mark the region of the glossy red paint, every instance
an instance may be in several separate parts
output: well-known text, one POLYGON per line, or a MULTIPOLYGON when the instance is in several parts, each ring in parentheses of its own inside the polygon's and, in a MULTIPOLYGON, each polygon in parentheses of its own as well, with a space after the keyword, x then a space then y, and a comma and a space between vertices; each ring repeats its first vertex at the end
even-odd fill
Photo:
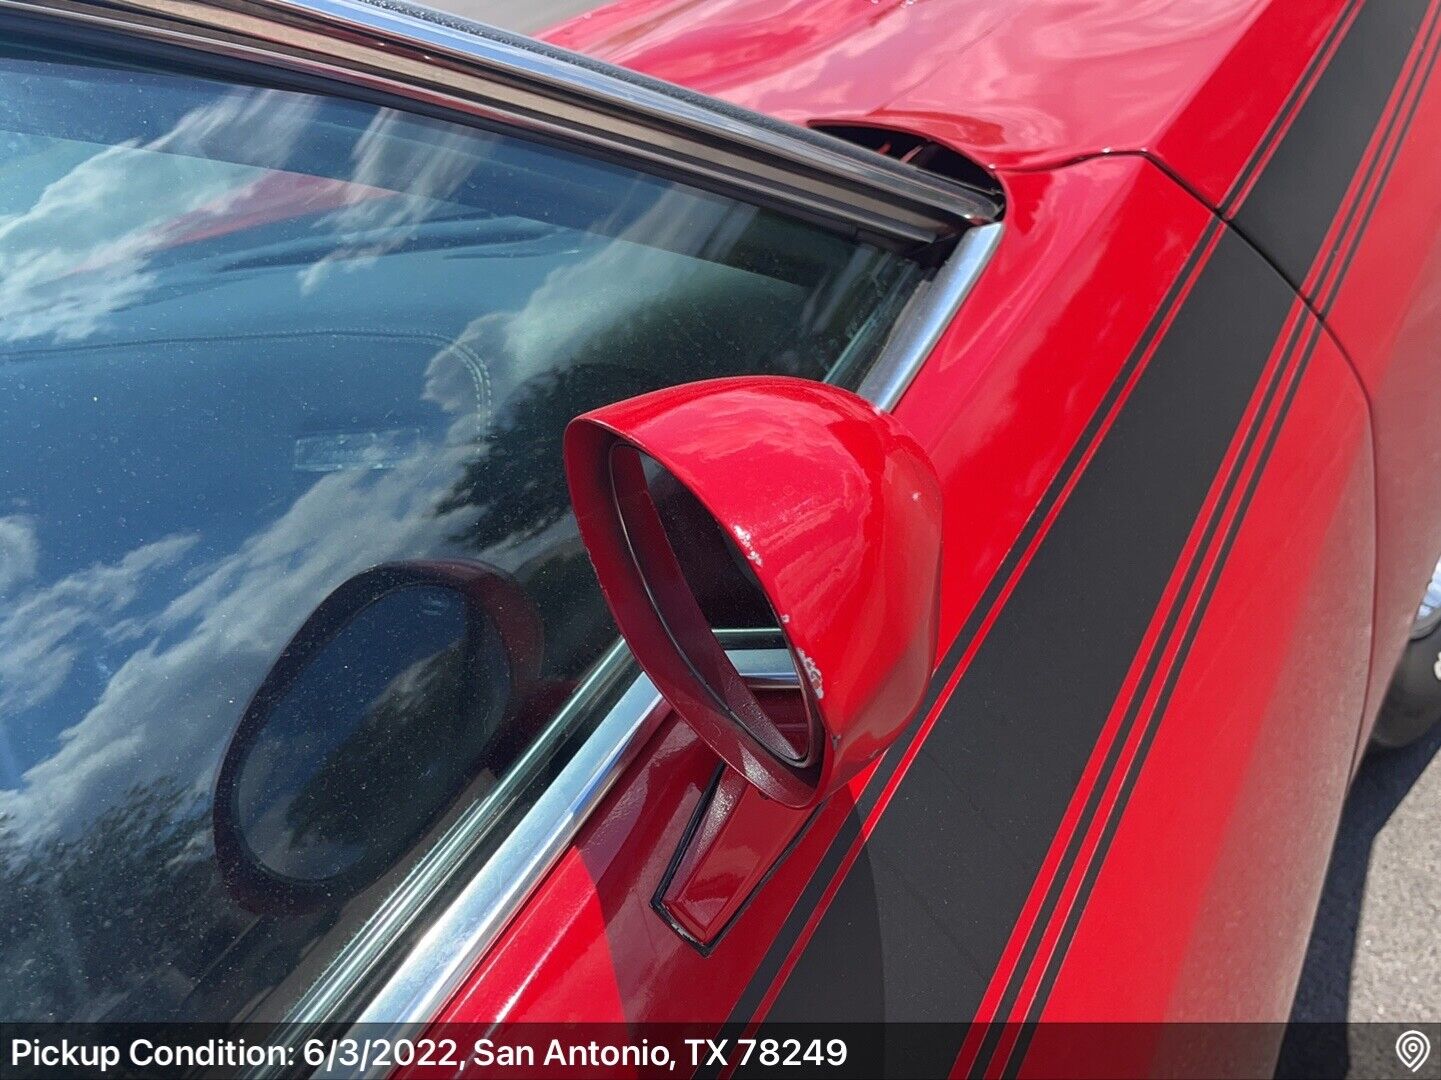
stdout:
POLYGON ((848 391, 788 377, 745 377, 687 384, 616 403, 574 419, 566 431, 565 457, 573 507, 601 587, 632 652, 660 691, 720 756, 768 797, 790 807, 808 807, 838 789, 889 745, 914 714, 926 689, 936 651, 937 591, 941 549, 939 482, 922 449, 897 421, 848 391), (697 499, 740 553, 773 610, 792 654, 812 723, 811 738, 796 749, 786 742, 710 631, 657 512, 637 450, 661 466, 697 499))
POLYGON ((1147 151, 1215 206, 1221 204, 1346 2, 1325 0, 1302 4, 1257 0, 1097 0, 1071 4, 984 0, 959 5, 941 0, 707 0, 621 0, 553 27, 541 36, 555 43, 796 122, 867 122, 915 132, 948 144, 995 170, 1047 168, 1101 153, 1147 151))
MULTIPOLYGON (((1143 728, 1126 726, 1127 714, 1157 692, 1145 676, 1158 657, 1163 671, 1176 665, 1178 641, 1167 614, 1180 604, 1183 618, 1194 613, 1199 594, 1188 584, 1188 567, 1200 566, 1202 580, 1218 566, 1218 540, 1225 528, 1213 532, 1205 527, 1207 520, 1236 522, 1235 492, 1222 481, 1228 473, 1245 474, 1248 446, 1254 454, 1255 446, 1243 438, 1242 431, 1267 421, 1264 399, 1253 398, 1167 585, 1166 591, 1079 779, 1068 806, 976 1015, 987 1023, 1010 1024, 999 1040, 999 1057, 986 1073, 1001 1073, 1034 1003, 1051 959, 1056 956, 1067 912, 1081 910, 1079 896, 1088 870, 1101 865, 1100 842, 1108 822, 1115 819, 1126 770, 1135 759, 1143 728), (1044 910, 1048 887, 1058 883, 1058 874, 1064 877, 1055 913, 1044 910), (1108 756, 1119 751, 1123 768, 1108 776, 1104 767, 1108 756), (1028 935, 1040 935, 1035 959, 1025 954, 1028 935), (1079 843, 1081 852, 1074 865, 1065 865, 1067 848, 1079 843), (1100 799, 1100 814, 1088 820, 1084 812, 1088 802, 1100 799), (1016 998, 1006 1008, 1005 989, 1019 979, 1016 998)), ((969 1074, 975 1067, 986 1030, 978 1025, 969 1034, 956 1061, 956 1075, 969 1074)), ((1297 302, 1287 323, 1291 333, 1304 322, 1304 308, 1297 302)), ((1269 359, 1266 374, 1277 374, 1283 359, 1279 353, 1269 359)), ((1113 1061, 1110 1046, 1100 1045, 1096 1048, 1113 1061)), ((1116 1019, 1129 1019, 1122 1011, 1116 1019)))
MULTIPOLYGON (((1229 557, 1170 708, 1103 866, 1096 852, 1102 827, 1093 822, 1061 899, 1063 909, 1077 903, 1085 872, 1098 867, 1102 872, 1045 1014, 1051 1021, 1198 1021, 1285 1021, 1309 924, 1296 916, 1318 889, 1346 780, 1347 762, 1338 751, 1355 727, 1365 683, 1370 595, 1365 576, 1374 556, 1368 497, 1372 475, 1365 404, 1334 346, 1324 345, 1306 373, 1295 406, 1229 557), (1147 904, 1132 904, 1123 921, 1117 907, 1089 908, 1118 875, 1145 871, 1147 904), (1074 960, 1082 946, 1140 957, 1144 972, 1128 972, 1124 980, 1087 968, 1095 956, 1074 960), (1267 958, 1265 971, 1236 982, 1229 953, 1215 944, 1243 937, 1241 956, 1267 958), (1161 933, 1156 921, 1182 915, 1187 933, 1161 933), (1323 680, 1327 709, 1300 706, 1323 680), (1332 435, 1320 445, 1306 434, 1319 429, 1332 435), (1163 790, 1150 789, 1157 776, 1167 777, 1163 790), (1244 665, 1250 678, 1234 680, 1244 665)), ((1035 994, 1044 966, 1031 968, 1010 1021, 1017 1021, 1035 994)), ((1205 575, 1219 572, 1214 540, 1202 557, 1205 575)), ((1121 781, 1117 775, 1102 795, 1102 806, 1114 807, 1121 781)), ((1056 950, 1056 923, 1042 942, 1042 958, 1056 950)), ((1056 1062, 1043 1052, 1033 1066, 1040 1077, 1056 1062)), ((1123 761, 1137 758, 1135 731, 1123 751, 1123 761)), ((1163 648, 1164 663, 1174 664, 1174 641, 1163 648)), ((1142 1071, 1166 1071, 1163 1061, 1148 1061, 1142 1071)), ((1253 1047, 1262 1057, 1275 1049, 1262 1043, 1253 1047)), ((1274 409, 1258 421, 1275 425, 1274 409)), ((1235 522, 1233 505, 1221 515, 1235 522)))
MULTIPOLYGON (((1416 602, 1438 557, 1436 537, 1441 534, 1441 469, 1432 434, 1441 415, 1441 380, 1435 376, 1441 341, 1441 200, 1441 157, 1430 134, 1397 145, 1393 170, 1358 240, 1352 269, 1334 302, 1328 321, 1364 387, 1375 424, 1377 504, 1376 632, 1362 746, 1407 636, 1416 602)), ((1441 132, 1441 98, 1433 86, 1417 103, 1412 132, 1441 132)))
POLYGON ((809 819, 808 811, 791 809, 767 799, 733 769, 723 768, 705 806, 698 816, 695 833, 682 845, 670 881, 658 899, 670 918, 698 943, 708 946, 717 939, 796 837, 809 819))
MULTIPOLYGON (((652 897, 714 775, 717 758, 687 725, 672 717, 663 722, 630 770, 520 915, 440 1017, 440 1022, 632 1022, 639 1018, 670 1022, 704 1021, 723 1014, 736 980, 757 956, 750 936, 734 931, 726 935, 710 958, 704 958, 659 918, 651 906, 652 897), (727 962, 738 949, 744 957, 737 966, 727 962), (711 983, 711 972, 716 970, 720 985, 711 983)), ((755 903, 741 915, 740 925, 750 921, 755 903)), ((767 900, 768 890, 758 894, 757 904, 767 900)))
MULTIPOLYGON (((1291 304, 1278 342, 1309 341, 1306 364, 1281 347, 1271 354, 1182 547, 1089 757, 1079 762, 1069 802, 994 967, 950 972, 957 985, 978 982, 980 1020, 1129 1020, 1283 1020, 1287 1014, 1346 784, 1441 539, 1441 445, 1434 343, 1441 338, 1440 91, 1417 79, 1388 106, 1321 250, 1356 252, 1322 327, 1303 303, 1291 304), (1415 105, 1409 137, 1387 119, 1400 113, 1415 105), (1132 710, 1155 712, 1154 726, 1126 725, 1132 710)), ((1210 206, 1231 220, 1362 8, 1346 0, 1213 2, 899 3, 624 0, 551 32, 557 42, 801 122, 840 119, 905 127, 953 145, 998 171, 1007 195, 1006 231, 993 260, 896 410, 939 474, 944 534, 938 662, 966 624, 983 637, 1004 616, 1080 480, 1068 480, 1053 505, 1042 494, 1073 462, 1083 475, 1103 453, 1177 316, 1224 237, 1210 206)), ((871 764, 824 804, 708 957, 688 945, 649 905, 713 777, 717 757, 681 722, 666 723, 442 1019, 525 1021, 590 1017, 591 994, 624 1020, 707 1024, 767 1017, 844 886, 878 872, 870 850, 948 724, 968 722, 945 708, 965 688, 979 644, 966 652, 881 781, 871 764)), ((987 1030, 977 1026, 956 1063, 959 1071, 1128 1075, 1266 1068, 1273 1040, 1203 1048, 1148 1033, 1087 1048, 1070 1034, 1003 1029, 981 1055, 987 1030)), ((882 907, 877 884, 875 916, 926 924, 927 911, 882 907)), ((1062 650, 1091 648, 1068 627, 1040 627, 1062 650)), ((839 995, 825 1017, 840 1022, 869 1015, 839 995)), ((1329 272, 1321 260, 1298 287, 1315 299, 1329 272)), ((1004 874, 1008 850, 977 871, 1004 874)), ((955 916, 972 925, 993 913, 969 909, 955 916)))

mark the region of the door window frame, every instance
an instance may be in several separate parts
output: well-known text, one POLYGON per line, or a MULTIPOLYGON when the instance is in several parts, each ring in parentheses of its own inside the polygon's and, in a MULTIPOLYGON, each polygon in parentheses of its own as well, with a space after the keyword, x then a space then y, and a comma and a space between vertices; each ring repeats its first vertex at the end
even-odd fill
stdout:
MULTIPOLYGON (((255 0, 243 11, 203 0, 124 0, 101 7, 81 0, 0 0, 0 14, 21 15, 37 29, 99 34, 112 48, 116 37, 203 56, 204 75, 296 88, 337 96, 361 96, 403 109, 522 133, 829 226, 930 263, 856 390, 882 410, 894 408, 1002 241, 1001 207, 991 195, 831 138, 515 35, 397 3, 383 8, 347 0, 255 0)), ((288 1013, 287 1023, 307 1026, 343 1015, 357 1023, 402 1027, 429 1022, 495 942, 646 742, 666 710, 660 695, 617 640, 503 780, 459 816, 288 1013), (425 926, 415 944, 396 962, 390 945, 397 934, 425 926), (456 890, 457 867, 484 860, 456 890), (444 885, 454 894, 443 908, 432 901, 444 885), (543 787, 531 802, 519 797, 539 782, 543 787), (611 701, 598 724, 584 720, 611 701)), ((785 648, 760 648, 741 632, 718 631, 743 677, 772 687, 796 678, 785 648)))

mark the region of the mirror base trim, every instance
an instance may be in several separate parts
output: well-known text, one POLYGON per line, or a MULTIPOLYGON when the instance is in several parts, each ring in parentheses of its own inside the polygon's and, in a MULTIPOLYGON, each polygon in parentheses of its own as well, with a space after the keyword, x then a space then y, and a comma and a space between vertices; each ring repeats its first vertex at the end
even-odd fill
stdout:
POLYGON ((654 910, 679 936, 704 956, 708 956, 742 915, 750 901, 794 849, 821 807, 794 810, 768 799, 735 770, 721 764, 693 815, 650 904, 654 910), (738 858, 749 864, 739 880, 730 881, 738 858))

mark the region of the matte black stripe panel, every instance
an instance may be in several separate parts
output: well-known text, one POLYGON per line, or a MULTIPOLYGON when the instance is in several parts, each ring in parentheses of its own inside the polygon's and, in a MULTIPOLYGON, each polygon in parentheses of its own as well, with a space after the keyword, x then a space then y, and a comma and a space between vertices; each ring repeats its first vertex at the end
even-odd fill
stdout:
POLYGON ((1293 113, 1307 86, 1313 78, 1361 0, 1348 0, 1300 77, 1271 122, 1253 154, 1231 185, 1219 208, 1223 216, 1229 216, 1234 209, 1239 195, 1267 160, 1266 154, 1275 145, 1289 116, 1293 113))
MULTIPOLYGON (((1280 385, 1288 388, 1276 428, 1272 430, 1247 488, 1199 602, 1183 632, 1178 655, 1164 683, 1157 704, 1144 720, 1141 747, 1124 779, 1122 790, 1102 835, 1101 842, 1085 876, 1080 895, 1065 921, 1057 949, 1051 954, 1038 994, 1026 1014, 1026 1020, 1038 1020, 1085 908, 1085 902, 1106 855, 1152 741, 1204 615, 1210 597, 1280 429, 1300 380, 1283 367, 1267 395, 1267 403, 1280 385)), ((1383 143, 1397 135, 1392 149, 1382 158, 1374 158, 1357 175, 1363 188, 1375 181, 1362 209, 1351 208, 1347 230, 1330 251, 1316 261, 1324 273, 1337 272, 1320 300, 1323 310, 1334 298, 1382 191, 1432 72, 1441 29, 1441 7, 1434 7, 1423 21, 1418 61, 1403 80, 1398 107, 1380 129, 1383 143)), ((1303 372, 1323 331, 1313 320, 1299 325, 1293 333, 1306 339, 1297 359, 1298 370, 1303 372)), ((1018 983, 1030 961, 1025 957, 1011 983, 1018 983)), ((1171 637, 1177 614, 1172 611, 1163 639, 1171 637)), ((1115 769, 1109 758, 1097 791, 1115 769)), ((1075 853, 1068 851, 1062 865, 1067 871, 1076 861, 1075 853)), ((1030 1037, 1025 1037, 1012 1065, 1018 1066, 1030 1037)), ((994 1032, 988 1032, 987 1046, 978 1062, 979 1067, 988 1055, 994 1032)), ((1089 824, 1095 814, 1089 804, 1082 823, 1089 824)), ((1145 686, 1152 682, 1155 671, 1147 671, 1145 686)), ((1135 719, 1128 713, 1126 727, 1129 731, 1135 719)), ((1008 998, 1013 1002, 1015 985, 1008 989, 1008 998)), ((1058 892, 1060 875, 1049 892, 1058 892)), ((1189 593, 1192 587, 1189 581, 1182 592, 1189 593)), ((1254 429, 1248 436, 1248 443, 1256 437, 1254 429)), ((1055 908, 1048 895, 1048 907, 1055 908)), ((1008 1005, 1000 1015, 1010 1013, 1008 1005)))
POLYGON ((1371 0, 1363 7, 1287 133, 1233 220, 1234 226, 1263 252, 1298 291, 1311 267, 1400 76, 1428 6, 1427 0, 1371 0))
POLYGON ((1438 47, 1441 43, 1441 5, 1432 9, 1423 32, 1425 38, 1420 61, 1407 77, 1400 107, 1386 124, 1385 133, 1388 137, 1399 127, 1395 140, 1380 166, 1379 173, 1359 215, 1359 225, 1350 237, 1345 239, 1324 258, 1321 279, 1330 278, 1330 284, 1315 299, 1317 308, 1324 316, 1328 314, 1338 295, 1351 261, 1365 234, 1365 229, 1385 189, 1396 160, 1407 141, 1412 122, 1434 73, 1438 47), (1339 272, 1330 273, 1339 266, 1339 272))
MULTIPOLYGON (((1320 323, 1310 320, 1297 326, 1292 336, 1304 337, 1294 376, 1283 366, 1278 372, 1279 377, 1267 394, 1268 401, 1279 385, 1287 387, 1276 424, 1270 432, 1194 612, 1183 633, 1177 657, 1162 684, 1162 690, 1144 725, 1141 743, 1123 782, 1115 807, 1104 828, 1096 852, 1082 880, 1076 903, 1068 914, 1034 1000, 1026 1014, 1027 1022, 1006 1070, 1006 1076, 1016 1074, 1058 974, 1147 755, 1203 619, 1205 611, 1295 395, 1323 331, 1320 323)), ((1432 74, 1441 37, 1441 6, 1435 6, 1424 21, 1419 60, 1405 79, 1398 108, 1384 124, 1384 137, 1398 136, 1383 158, 1374 158, 1360 175, 1363 187, 1375 183, 1359 212, 1353 206, 1347 231, 1338 239, 1338 244, 1318 261, 1326 273, 1337 272, 1320 300, 1323 311, 1333 302, 1393 167, 1432 74)), ((980 1069, 989 1053, 998 1027, 989 1032, 977 1065, 980 1069)), ((1024 976, 1027 964, 1023 961, 1013 982, 1024 976)), ((1068 852, 1063 866, 1072 867, 1076 858, 1068 852)))
MULTIPOLYGON (((1198 617, 1190 622, 1182 639, 1176 660, 1164 681, 1154 712, 1157 717, 1164 716, 1187 657, 1203 622, 1202 618, 1218 583, 1223 568, 1275 445, 1323 330, 1318 322, 1309 319, 1304 325, 1306 341, 1287 387, 1276 422, 1270 431, 1223 542, 1215 567, 1205 584, 1197 606, 1198 617)), ((1159 723, 1151 723, 1145 730, 1132 767, 1126 774, 1117 801, 1117 811, 1107 820, 1094 857, 1083 878, 1070 918, 1065 923, 1054 954, 1056 960, 1048 966, 1003 1076, 1017 1077, 1034 1033, 1035 1026, 1059 974, 1061 964, 1079 925, 1080 919, 1123 816, 1121 812, 1133 792, 1145 759, 1160 727, 1159 723)))
MULTIPOLYGON (((1300 351, 1296 376, 1287 372, 1267 392, 1268 401, 1278 385, 1288 386, 1277 425, 1271 432, 1224 541, 1217 564, 1204 584, 1198 606, 1183 630, 1178 655, 1164 681, 1158 703, 1141 722, 1142 737, 1137 756, 1125 774, 1119 798, 1105 824, 1098 849, 1083 876, 1077 900, 1062 926, 1058 946, 1046 964, 1037 994, 1024 1016, 1028 1022, 1004 1067, 1006 1076, 1018 1072, 1067 952, 1141 769, 1202 621, 1205 610, 1255 490, 1303 372, 1322 330, 1313 320, 1296 329, 1308 339, 1300 351)), ((1392 149, 1384 163, 1374 157, 1363 172, 1353 172, 1344 187, 1349 188, 1358 176, 1363 186, 1374 178, 1378 181, 1357 221, 1352 221, 1351 236, 1318 261, 1314 252, 1308 266, 1322 265, 1325 272, 1337 269, 1336 282, 1318 301, 1323 311, 1329 306, 1390 171, 1398 149, 1392 149)), ((1400 84, 1401 105, 1378 131, 1382 144, 1394 134, 1402 135, 1395 143, 1399 149, 1430 74, 1438 23, 1435 10, 1428 17, 1423 9, 1423 21, 1415 31, 1423 37, 1420 60, 1400 84)), ((1035 957, 1037 939, 1055 910, 1058 893, 1078 858, 1075 839, 1063 857, 1061 872, 1048 890, 1041 918, 1027 941, 1024 954, 1008 984, 999 1015, 1009 1016, 1021 983, 1035 957)), ((995 1024, 987 1033, 974 1068, 978 1072, 995 1067, 991 1058, 1003 1027, 995 1024)), ((1085 810, 1077 837, 1094 821, 1096 796, 1094 792, 1085 810)), ((1098 782, 1098 793, 1114 773, 1113 750, 1098 782)), ((1155 676, 1150 670, 1137 694, 1140 699, 1155 676)), ((1125 729, 1128 733, 1137 721, 1132 708, 1126 718, 1125 729)), ((1176 613, 1172 611, 1164 637, 1172 636, 1176 613)), ((1372 99, 1384 102, 1393 95, 1389 91, 1372 99)), ((1313 236, 1318 246, 1328 228, 1313 236)), ((1406 67, 1403 61, 1397 65, 1397 76, 1406 67)), ((1292 160, 1302 153, 1292 146, 1292 160)), ((1338 208, 1343 194, 1336 194, 1338 208)))
MULTIPOLYGON (((852 872, 847 878, 771 1012, 774 1021, 855 1020, 970 1020, 977 1007, 1084 767, 1294 300, 1292 290, 1248 244, 1228 232, 1221 240, 1173 324, 979 649, 852 872)), ((949 1061, 928 1063, 944 1073, 949 1061)))
MULTIPOLYGON (((984 1075, 1051 921, 1090 830, 1137 722, 1148 723, 1165 709, 1142 710, 1185 607, 1183 600, 1191 595, 1254 446, 1262 433, 1262 425, 1253 421, 1228 468, 1225 481, 1196 546, 1192 550, 1180 587, 1147 657, 1143 670, 1050 884, 996 1011, 1002 1022, 990 1023, 970 1075, 984 1075)), ((1257 419, 1267 416, 1276 396, 1294 367, 1292 359, 1297 341, 1319 324, 1303 318, 1293 326, 1278 362, 1268 379, 1256 413, 1257 419)), ((1038 1015, 1046 996, 1039 992, 1026 1013, 1038 1015)), ((1085 905, 1077 901, 1068 913, 1068 920, 1078 920, 1085 905)), ((1176 674, 1184 664, 1184 654, 1174 660, 1169 673, 1176 674)), ((1065 953, 1058 947, 1048 963, 1058 966, 1065 953)), ((1194 622, 1203 617, 1204 607, 1199 605, 1190 614, 1194 622)), ((1111 817, 1119 817, 1123 804, 1118 797, 1111 817)), ((1224 559, 1212 565, 1211 573, 1217 576, 1224 559)), ((1099 850, 1093 857, 1093 867, 1104 859, 1099 850)), ((1232 519, 1232 531, 1239 527, 1240 514, 1232 519)), ((1138 754, 1131 767, 1138 768, 1141 759, 1138 754)))

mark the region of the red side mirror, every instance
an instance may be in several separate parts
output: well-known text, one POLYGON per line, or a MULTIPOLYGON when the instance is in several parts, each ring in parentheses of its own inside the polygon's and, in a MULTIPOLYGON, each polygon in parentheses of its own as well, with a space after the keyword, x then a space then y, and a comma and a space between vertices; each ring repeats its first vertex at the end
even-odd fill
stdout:
POLYGON ((744 377, 688 384, 619 402, 576 418, 566 430, 564 454, 570 489, 582 536, 613 614, 636 659, 683 719, 732 767, 770 798, 792 808, 812 805, 840 787, 898 736, 919 708, 936 656, 942 505, 937 477, 923 450, 894 419, 848 391, 803 380, 779 377, 744 377), (810 738, 799 751, 749 689, 710 630, 651 494, 647 457, 686 489, 735 545, 776 616, 801 678, 810 738))

